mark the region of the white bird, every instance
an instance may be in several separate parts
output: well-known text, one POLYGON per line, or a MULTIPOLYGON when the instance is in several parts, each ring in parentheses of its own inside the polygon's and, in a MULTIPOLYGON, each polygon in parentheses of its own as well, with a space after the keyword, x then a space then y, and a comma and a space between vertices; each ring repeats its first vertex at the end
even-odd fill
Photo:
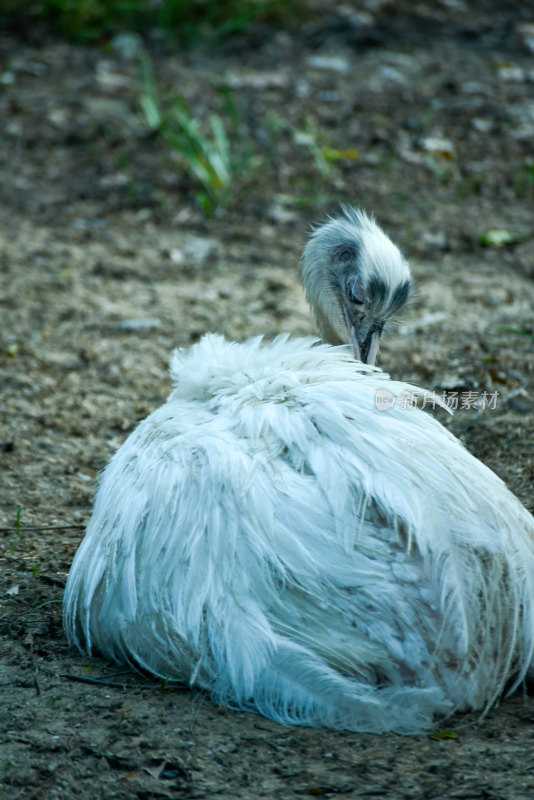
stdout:
POLYGON ((167 402, 143 421, 120 448, 103 473, 91 521, 70 570, 64 598, 64 624, 68 639, 86 653, 96 649, 110 659, 207 690, 215 700, 236 709, 254 710, 280 722, 364 731, 412 733, 427 729, 457 710, 487 710, 506 689, 513 689, 524 679, 532 662, 534 635, 534 520, 496 475, 477 460, 432 416, 399 400, 415 388, 392 380, 372 366, 384 322, 404 305, 410 286, 410 272, 399 251, 371 219, 348 207, 341 216, 315 229, 304 251, 303 279, 326 345, 309 338, 280 337, 267 344, 259 337, 238 345, 212 333, 188 350, 176 350, 170 362, 174 388, 167 402), (377 390, 385 390, 395 403, 386 412, 377 409, 377 390), (330 346, 346 341, 353 346, 358 362, 346 346, 330 346))

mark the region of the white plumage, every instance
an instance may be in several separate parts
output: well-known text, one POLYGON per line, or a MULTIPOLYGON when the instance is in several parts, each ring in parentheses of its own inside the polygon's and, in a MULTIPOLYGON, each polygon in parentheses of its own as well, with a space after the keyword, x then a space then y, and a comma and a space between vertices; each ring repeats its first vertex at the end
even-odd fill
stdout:
MULTIPOLYGON (((238 345, 211 333, 190 349, 175 352, 170 365, 175 387, 167 402, 139 425, 104 470, 91 521, 68 576, 64 605, 65 629, 69 640, 87 652, 95 648, 109 658, 208 690, 214 699, 232 707, 258 711, 278 721, 373 732, 418 732, 456 710, 487 709, 505 689, 522 681, 533 658, 534 520, 504 485, 429 414, 398 402, 386 412, 376 410, 376 390, 384 388, 397 397, 415 390, 352 358, 349 349, 283 336, 265 344, 260 337, 238 345)), ((355 265, 349 280, 362 280, 355 265)), ((358 264, 366 247, 360 242, 358 264)))

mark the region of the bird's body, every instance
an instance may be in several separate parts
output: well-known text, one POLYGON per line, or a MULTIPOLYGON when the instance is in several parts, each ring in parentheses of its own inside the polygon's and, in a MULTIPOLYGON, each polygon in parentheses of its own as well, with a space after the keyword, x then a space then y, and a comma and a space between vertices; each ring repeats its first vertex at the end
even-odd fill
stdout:
POLYGON ((430 415, 399 400, 403 393, 415 390, 350 357, 349 348, 284 337, 265 344, 258 338, 239 345, 209 334, 188 351, 176 351, 170 366, 175 387, 167 402, 139 425, 104 470, 91 522, 71 568, 65 593, 64 618, 68 639, 87 651, 96 648, 108 658, 203 688, 231 707, 255 710, 282 722, 377 732, 392 730, 405 733, 421 731, 455 710, 488 708, 508 685, 522 681, 532 661, 534 642, 534 520, 502 483, 430 415), (397 400, 387 411, 377 410, 376 392, 384 388, 397 400))

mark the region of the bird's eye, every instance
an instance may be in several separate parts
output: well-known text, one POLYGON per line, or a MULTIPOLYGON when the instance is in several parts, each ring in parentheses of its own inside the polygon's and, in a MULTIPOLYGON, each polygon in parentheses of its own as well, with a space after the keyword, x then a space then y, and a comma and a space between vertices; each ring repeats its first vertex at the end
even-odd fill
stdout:
POLYGON ((356 258, 357 254, 356 249, 351 246, 343 246, 338 248, 336 252, 337 259, 341 263, 353 260, 356 258))
POLYGON ((365 301, 363 289, 360 285, 358 281, 348 281, 345 288, 345 292, 347 300, 352 304, 357 305, 363 305, 365 301))

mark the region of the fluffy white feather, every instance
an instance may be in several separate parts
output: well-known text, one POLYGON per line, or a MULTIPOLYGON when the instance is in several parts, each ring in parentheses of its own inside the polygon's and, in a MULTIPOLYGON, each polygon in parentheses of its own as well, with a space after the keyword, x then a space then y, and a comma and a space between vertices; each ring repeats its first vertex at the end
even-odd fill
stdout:
POLYGON ((523 680, 534 655, 534 520, 501 481, 426 412, 397 405, 385 412, 376 411, 375 390, 385 387, 396 395, 413 389, 351 359, 348 348, 316 344, 313 340, 281 337, 266 345, 258 338, 241 345, 209 334, 189 350, 175 352, 170 366, 175 387, 167 402, 138 426, 104 470, 89 528, 72 564, 65 592, 64 621, 68 639, 86 652, 95 648, 109 658, 208 690, 216 701, 259 712, 281 722, 370 731, 418 732, 456 710, 487 709, 507 687, 523 680))

